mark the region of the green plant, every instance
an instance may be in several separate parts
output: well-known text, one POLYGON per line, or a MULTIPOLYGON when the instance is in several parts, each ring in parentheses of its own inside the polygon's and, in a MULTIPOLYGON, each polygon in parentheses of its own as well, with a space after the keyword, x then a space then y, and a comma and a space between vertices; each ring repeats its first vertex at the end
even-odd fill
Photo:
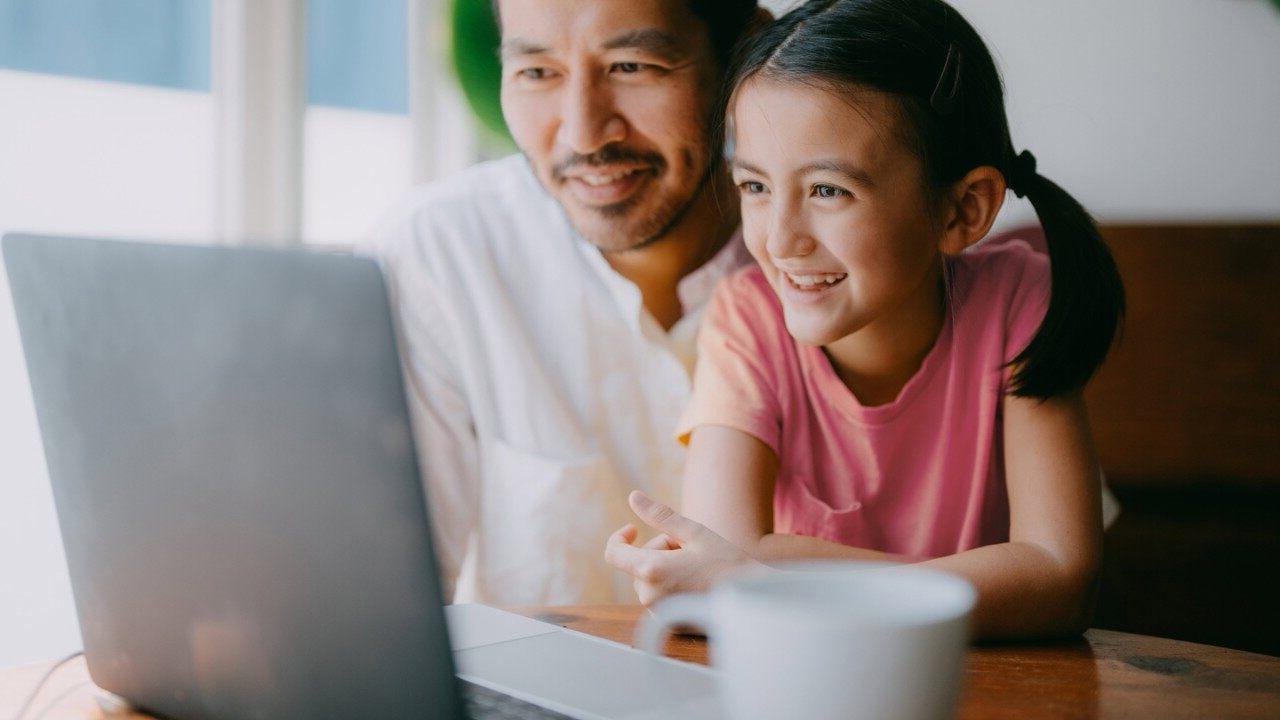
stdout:
POLYGON ((500 145, 509 145, 510 137, 503 118, 500 103, 501 66, 497 52, 500 41, 500 34, 493 14, 490 0, 453 0, 451 16, 452 46, 452 62, 462 90, 473 112, 484 127, 500 145))

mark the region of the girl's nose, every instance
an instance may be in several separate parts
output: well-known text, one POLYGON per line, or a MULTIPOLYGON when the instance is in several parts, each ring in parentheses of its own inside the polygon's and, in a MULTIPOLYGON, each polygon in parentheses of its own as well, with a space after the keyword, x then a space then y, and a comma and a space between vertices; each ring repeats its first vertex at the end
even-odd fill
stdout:
POLYGON ((816 248, 817 244, 802 217, 786 208, 780 208, 773 216, 766 245, 766 249, 771 256, 777 258, 801 257, 811 254, 816 248))

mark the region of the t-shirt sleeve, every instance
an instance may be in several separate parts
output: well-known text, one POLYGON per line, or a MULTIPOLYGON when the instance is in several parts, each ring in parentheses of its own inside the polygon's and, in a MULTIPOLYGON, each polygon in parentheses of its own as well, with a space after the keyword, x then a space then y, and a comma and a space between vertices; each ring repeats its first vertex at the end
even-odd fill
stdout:
POLYGON ((1047 311, 1051 288, 1051 278, 1049 257, 1020 241, 1009 245, 1006 251, 1001 253, 1001 262, 1006 266, 999 271, 1008 279, 1007 294, 1007 311, 1005 327, 1005 343, 1002 356, 1004 385, 1008 386, 1016 367, 1009 365, 1030 343, 1038 331, 1047 311))
POLYGON ((677 438, 687 444, 694 427, 710 425, 730 427, 758 438, 777 452, 781 433, 781 415, 776 384, 776 358, 779 350, 773 337, 780 319, 773 316, 777 311, 771 289, 747 273, 734 276, 720 284, 707 309, 698 338, 698 358, 695 369, 692 397, 678 424, 677 438))

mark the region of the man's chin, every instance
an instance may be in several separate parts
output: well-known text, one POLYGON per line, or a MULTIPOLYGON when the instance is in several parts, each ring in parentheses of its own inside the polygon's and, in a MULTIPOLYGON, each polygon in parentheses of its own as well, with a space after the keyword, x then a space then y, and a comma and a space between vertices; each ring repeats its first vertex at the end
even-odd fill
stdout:
POLYGON ((589 228, 575 223, 579 233, 586 241, 604 253, 614 253, 630 251, 640 249, 653 242, 656 238, 637 233, 632 228, 589 228))
POLYGON ((556 192, 556 199, 564 209, 575 230, 590 243, 604 252, 609 253, 638 250, 653 244, 664 238, 683 221, 701 191, 701 184, 687 197, 671 188, 662 186, 653 179, 648 179, 637 191, 620 202, 608 204, 587 204, 570 192, 556 192))
POLYGON ((665 234, 670 221, 634 206, 623 208, 609 206, 604 208, 584 208, 578 205, 568 213, 571 224, 586 241, 606 253, 619 252, 639 249, 655 241, 665 234))

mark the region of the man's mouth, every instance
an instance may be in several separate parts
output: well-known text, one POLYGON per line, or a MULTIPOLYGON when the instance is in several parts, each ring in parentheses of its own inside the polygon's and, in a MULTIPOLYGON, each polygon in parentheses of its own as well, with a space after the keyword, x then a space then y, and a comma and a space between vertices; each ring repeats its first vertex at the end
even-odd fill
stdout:
POLYGON ((653 168, 645 166, 604 170, 593 168, 591 172, 581 171, 565 177, 565 183, 572 194, 583 204, 595 206, 613 205, 625 201, 637 192, 646 181, 655 175, 653 168))
POLYGON ((616 182, 640 170, 640 168, 626 170, 605 174, 595 174, 585 173, 575 177, 593 187, 602 186, 616 182))

